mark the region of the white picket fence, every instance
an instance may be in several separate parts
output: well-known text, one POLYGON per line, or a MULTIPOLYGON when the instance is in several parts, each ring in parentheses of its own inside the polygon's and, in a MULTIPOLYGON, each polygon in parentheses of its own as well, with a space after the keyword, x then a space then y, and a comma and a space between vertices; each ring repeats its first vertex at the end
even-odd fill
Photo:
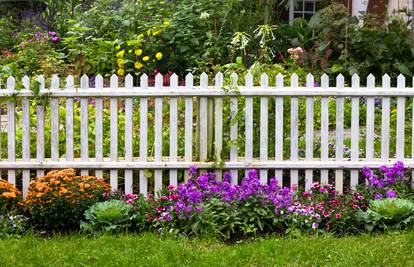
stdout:
MULTIPOLYGON (((231 170, 233 184, 238 182, 240 170, 255 168, 260 170, 260 180, 265 183, 270 173, 280 180, 284 170, 290 170, 290 184, 298 184, 303 169, 305 177, 305 187, 309 188, 314 181, 328 182, 333 169, 336 188, 341 192, 346 182, 352 189, 358 184, 359 170, 365 166, 374 167, 400 160, 410 167, 414 166, 413 158, 406 159, 404 154, 406 118, 406 100, 414 96, 414 88, 405 88, 405 78, 401 74, 398 78, 397 87, 391 87, 390 78, 386 75, 382 77, 382 86, 376 87, 375 78, 371 74, 367 79, 367 87, 360 87, 360 77, 353 75, 351 87, 345 87, 343 75, 338 76, 334 87, 330 86, 328 75, 321 76, 321 87, 314 87, 314 76, 307 75, 306 87, 300 87, 297 74, 291 75, 290 86, 286 86, 283 75, 276 76, 276 85, 269 85, 267 74, 261 75, 261 86, 254 86, 252 77, 249 73, 245 78, 245 86, 238 85, 238 75, 232 74, 232 85, 228 91, 223 89, 223 75, 219 73, 214 76, 214 83, 210 86, 207 74, 201 74, 199 86, 193 86, 193 76, 189 73, 185 78, 185 86, 179 86, 178 78, 175 74, 171 76, 170 86, 164 88, 162 75, 156 75, 154 87, 149 87, 147 75, 140 76, 139 87, 134 86, 132 76, 126 75, 123 87, 118 86, 118 76, 110 76, 110 87, 105 87, 102 76, 95 77, 95 88, 89 88, 89 77, 83 76, 80 81, 80 88, 74 88, 74 77, 68 76, 63 89, 57 76, 52 76, 50 88, 45 89, 45 79, 41 76, 37 78, 40 84, 40 95, 48 95, 50 99, 51 158, 45 158, 45 125, 46 107, 39 105, 35 107, 30 104, 34 95, 30 90, 30 78, 24 77, 22 81, 24 89, 16 91, 15 79, 11 76, 7 81, 7 89, 0 89, 0 98, 14 96, 22 100, 7 102, 7 159, 0 159, 0 169, 7 172, 7 179, 15 185, 21 172, 21 185, 23 192, 27 194, 30 179, 44 174, 45 170, 67 168, 81 169, 81 175, 87 175, 91 169, 97 177, 104 177, 104 170, 109 170, 109 179, 113 190, 118 188, 118 180, 123 179, 125 193, 149 193, 149 183, 154 185, 153 190, 157 190, 167 183, 174 185, 178 183, 177 172, 194 165, 202 169, 214 168, 219 176, 222 170, 231 170), (223 119, 224 97, 229 97, 231 116, 237 116, 240 101, 244 101, 244 129, 240 129, 237 122, 230 125, 229 135, 231 142, 229 155, 222 155, 223 143, 223 119), (351 158, 344 158, 344 101, 350 98, 352 107, 351 122, 351 158), (301 98, 306 98, 305 147, 305 158, 299 158, 299 106, 301 98), (329 101, 336 101, 335 157, 329 157, 329 101), (390 100, 396 98, 396 157, 390 159, 390 100), (104 101, 109 102, 110 130, 110 156, 105 158, 103 151, 103 110, 108 108, 104 101), (80 158, 74 158, 74 147, 79 145, 74 142, 74 100, 80 99, 80 158), (118 155, 118 116, 122 112, 125 119, 125 146, 123 155, 118 155), (375 116, 381 116, 380 158, 375 156, 374 141, 376 134, 374 130, 375 116), (320 135, 316 137, 314 126, 314 103, 320 99, 320 135), (366 129, 363 133, 360 128, 360 97, 366 98, 366 129), (169 126, 169 155, 164 155, 162 149, 164 125, 169 126), (95 113, 94 133, 89 131, 88 109, 90 105, 94 105, 95 113), (290 140, 285 140, 284 129, 284 116, 290 117, 290 140), (88 138, 90 134, 95 136, 94 158, 90 158, 88 138), (36 158, 31 158, 30 143, 31 135, 36 135, 36 158), (66 137, 65 154, 59 155, 59 138, 62 134, 66 137), (59 120, 59 105, 66 105, 66 121, 59 120), (154 143, 148 143, 149 123, 154 125, 154 143), (246 151, 238 151, 238 138, 244 135, 246 151), (274 122, 275 132, 274 139, 269 139, 269 120, 274 122), (284 142, 289 142, 290 158, 283 158, 284 142), (185 102, 185 114, 179 114, 177 110, 178 101, 185 102), (381 98, 381 114, 376 114, 375 97, 381 98), (207 161, 209 145, 214 146, 214 160, 207 161), (134 138, 139 138, 139 155, 133 152, 134 138), (36 124, 30 123, 31 108, 36 108, 36 124), (184 139, 183 155, 178 154, 178 139, 184 139), (260 140, 253 140, 254 127, 260 127, 260 140), (16 158, 16 145, 21 141, 22 157, 16 158), (274 117, 269 117, 269 101, 274 101, 274 117), (315 156, 314 145, 320 139, 320 155, 315 156), (15 127, 22 127, 22 139, 17 140, 15 127), (260 98, 260 111, 253 108, 254 99, 260 98), (133 125, 133 115, 139 111, 139 125, 133 125), (260 143, 260 153, 253 153, 253 143, 260 143), (290 113, 284 112, 283 104, 290 100, 290 113), (344 181, 344 171, 350 171, 350 181, 344 181), (274 145, 274 155, 269 155, 269 144, 274 145), (21 111, 21 121, 16 120, 16 113, 21 111), (184 136, 178 136, 178 131, 183 127, 184 136), (149 107, 154 109, 154 116, 150 116, 149 107), (363 135, 365 139, 365 145, 359 144, 363 135), (365 158, 360 158, 360 150, 365 152, 365 158), (169 103, 168 113, 162 107, 169 103), (147 155, 153 147, 153 158, 147 155), (149 175, 147 170, 154 170, 154 175, 149 175), (165 122, 166 116, 169 116, 169 124, 165 122), (197 146, 197 156, 192 150, 197 146), (119 171, 123 172, 123 177, 118 177, 119 171), (89 103, 89 99, 94 99, 94 104, 89 103), (193 111, 198 105, 198 112, 193 111)), ((411 158, 414 154, 414 144, 410 144, 412 148, 411 158)))

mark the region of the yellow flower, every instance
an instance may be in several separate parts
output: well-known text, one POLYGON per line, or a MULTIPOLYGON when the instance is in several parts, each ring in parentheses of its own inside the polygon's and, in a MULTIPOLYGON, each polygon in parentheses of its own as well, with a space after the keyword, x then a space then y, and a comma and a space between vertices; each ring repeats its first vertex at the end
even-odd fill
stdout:
POLYGON ((138 40, 141 40, 144 36, 144 34, 139 34, 137 37, 138 40))
POLYGON ((132 53, 132 50, 129 50, 128 53, 132 53))
POLYGON ((118 65, 121 64, 121 65, 124 64, 124 59, 120 58, 118 58, 117 61, 118 65))
POLYGON ((117 45, 116 48, 116 50, 120 50, 121 46, 119 45, 117 45))
POLYGON ((141 62, 135 62, 135 68, 139 70, 140 69, 144 66, 143 65, 141 62))
POLYGON ((143 52, 142 49, 138 49, 136 50, 135 51, 135 55, 140 56, 142 53, 143 52))
POLYGON ((120 58, 124 56, 125 50, 122 50, 120 51, 115 55, 120 58))
POLYGON ((158 30, 152 33, 154 34, 151 35, 155 36, 159 35, 161 32, 162 31, 158 30))
POLYGON ((166 21, 163 22, 163 24, 165 27, 169 27, 170 26, 170 22, 166 20, 166 21))
POLYGON ((123 74, 124 76, 124 70, 122 69, 118 69, 117 74, 122 76, 123 74))
POLYGON ((155 56, 157 60, 161 60, 163 56, 164 55, 160 52, 157 52, 155 56))
POLYGON ((149 56, 144 56, 143 59, 143 61, 148 61, 150 59, 149 56))
POLYGON ((148 36, 152 35, 151 34, 151 29, 148 29, 146 33, 147 33, 148 36))

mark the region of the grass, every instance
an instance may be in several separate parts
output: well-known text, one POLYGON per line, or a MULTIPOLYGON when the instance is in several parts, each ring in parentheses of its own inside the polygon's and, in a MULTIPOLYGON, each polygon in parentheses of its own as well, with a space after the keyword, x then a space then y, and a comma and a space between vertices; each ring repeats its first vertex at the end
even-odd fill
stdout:
POLYGON ((256 240, 234 245, 227 245, 214 240, 204 240, 177 238, 162 238, 150 234, 138 236, 131 235, 119 236, 106 236, 90 238, 75 235, 64 237, 55 237, 51 239, 41 239, 29 236, 18 239, 8 239, 0 241, 0 266, 7 266, 414 266, 414 232, 404 233, 376 235, 364 235, 353 237, 336 238, 331 236, 308 236, 297 238, 272 238, 256 240))

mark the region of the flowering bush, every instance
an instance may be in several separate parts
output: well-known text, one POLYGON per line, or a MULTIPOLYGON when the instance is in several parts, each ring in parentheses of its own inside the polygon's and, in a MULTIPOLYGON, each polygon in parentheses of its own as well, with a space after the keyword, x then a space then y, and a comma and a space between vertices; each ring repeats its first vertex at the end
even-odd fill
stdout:
POLYGON ((19 205, 19 203, 22 199, 21 192, 9 182, 0 178, 0 215, 6 214, 11 211, 15 210, 19 205))
POLYGON ((404 164, 400 161, 395 163, 392 167, 383 166, 376 170, 372 170, 368 168, 363 168, 362 173, 363 177, 366 179, 367 185, 362 185, 357 189, 371 199, 392 198, 398 197, 405 198, 413 198, 413 191, 410 184, 410 179, 405 178, 405 173, 404 164))
POLYGON ((32 223, 37 227, 42 229, 61 230, 71 230, 79 227, 79 223, 82 218, 85 211, 96 202, 102 199, 102 193, 110 191, 110 186, 104 181, 92 176, 76 176, 74 169, 66 169, 64 170, 55 170, 42 177, 37 178, 30 183, 28 195, 26 201, 26 206, 31 215, 32 223))
POLYGON ((367 201, 364 196, 358 192, 354 192, 340 195, 331 184, 322 185, 314 183, 309 192, 298 193, 294 203, 288 209, 288 223, 291 228, 298 228, 310 232, 321 230, 325 230, 339 234, 343 234, 355 232, 360 228, 356 218, 356 212, 359 210, 366 210, 367 206, 367 201))

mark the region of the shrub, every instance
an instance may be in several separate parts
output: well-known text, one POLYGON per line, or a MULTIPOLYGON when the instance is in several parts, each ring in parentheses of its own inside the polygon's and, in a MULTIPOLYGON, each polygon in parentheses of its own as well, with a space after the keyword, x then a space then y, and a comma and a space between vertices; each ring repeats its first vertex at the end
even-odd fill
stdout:
POLYGON ((132 206, 128 204, 121 200, 112 199, 108 201, 96 203, 90 208, 85 212, 85 216, 86 222, 82 221, 80 226, 83 231, 92 233, 97 234, 103 232, 116 232, 128 229, 131 225, 131 214, 132 206))
POLYGON ((414 203, 408 200, 396 198, 388 198, 382 199, 375 200, 370 203, 369 209, 365 212, 358 212, 358 218, 366 224, 366 228, 371 231, 376 227, 387 229, 398 229, 402 228, 411 223, 414 218, 414 203))
POLYGON ((70 230, 79 228, 79 223, 83 216, 84 212, 95 203, 102 199, 102 195, 110 190, 110 186, 104 181, 92 176, 76 176, 74 169, 66 169, 64 170, 55 170, 40 178, 37 178, 30 183, 28 195, 26 201, 26 206, 31 215, 32 221, 35 226, 41 229, 54 230, 70 230))
POLYGON ((21 192, 9 182, 0 178, 0 215, 7 214, 7 213, 17 209, 19 207, 19 203, 22 199, 21 192))

